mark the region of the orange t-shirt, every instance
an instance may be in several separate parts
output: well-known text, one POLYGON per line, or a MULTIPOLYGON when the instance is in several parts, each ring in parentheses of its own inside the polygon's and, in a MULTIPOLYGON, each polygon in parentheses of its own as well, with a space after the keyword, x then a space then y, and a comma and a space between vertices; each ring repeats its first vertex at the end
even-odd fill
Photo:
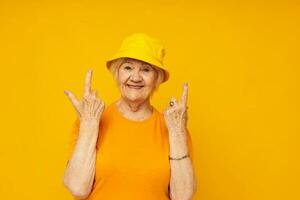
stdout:
MULTIPOLYGON (((116 106, 115 102, 105 108, 100 121, 99 128, 99 133, 96 148, 96 167, 95 178, 92 190, 87 200, 116 200, 120 199, 127 200, 169 200, 169 191, 168 189, 170 177, 169 144, 168 133, 163 114, 154 108, 151 117, 141 122, 129 120, 123 116, 116 106)), ((72 131, 71 142, 69 148, 69 157, 71 155, 78 136, 80 123, 77 118, 72 131)), ((193 154, 190 133, 188 132, 187 142, 191 159, 193 163, 193 154)))

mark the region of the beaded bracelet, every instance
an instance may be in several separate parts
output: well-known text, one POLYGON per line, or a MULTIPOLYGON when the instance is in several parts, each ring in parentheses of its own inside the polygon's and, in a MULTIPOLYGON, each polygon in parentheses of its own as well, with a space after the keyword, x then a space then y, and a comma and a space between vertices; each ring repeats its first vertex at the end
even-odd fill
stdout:
POLYGON ((169 160, 179 160, 189 157, 189 154, 186 155, 180 158, 174 158, 169 156, 169 160))

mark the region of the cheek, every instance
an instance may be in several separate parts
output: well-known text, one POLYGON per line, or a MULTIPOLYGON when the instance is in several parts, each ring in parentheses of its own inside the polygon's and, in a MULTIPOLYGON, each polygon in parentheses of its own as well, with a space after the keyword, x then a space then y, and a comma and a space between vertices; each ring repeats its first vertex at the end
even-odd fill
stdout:
POLYGON ((154 87, 155 85, 155 80, 156 82, 155 75, 151 75, 151 76, 144 77, 146 78, 144 79, 147 86, 150 87, 154 87))
POLYGON ((124 73, 120 73, 118 77, 118 82, 121 84, 125 83, 129 76, 128 74, 124 73))

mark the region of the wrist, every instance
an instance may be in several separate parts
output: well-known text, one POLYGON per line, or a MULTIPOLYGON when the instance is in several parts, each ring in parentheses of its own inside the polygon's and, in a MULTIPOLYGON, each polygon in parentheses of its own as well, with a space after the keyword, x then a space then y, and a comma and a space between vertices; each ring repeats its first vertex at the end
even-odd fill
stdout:
POLYGON ((176 128, 170 127, 172 128, 168 128, 169 135, 176 136, 185 136, 187 131, 186 132, 186 128, 176 128))
POLYGON ((93 119, 91 118, 89 119, 82 119, 80 122, 80 128, 83 129, 87 130, 96 129, 99 127, 99 121, 97 119, 93 119))
POLYGON ((180 156, 170 156, 169 154, 169 160, 181 160, 189 157, 189 153, 184 154, 186 155, 180 156))

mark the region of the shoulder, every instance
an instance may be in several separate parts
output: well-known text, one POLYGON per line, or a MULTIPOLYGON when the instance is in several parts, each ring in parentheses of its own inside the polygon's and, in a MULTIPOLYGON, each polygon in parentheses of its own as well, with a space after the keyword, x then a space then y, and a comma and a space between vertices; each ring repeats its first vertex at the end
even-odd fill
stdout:
POLYGON ((104 110, 101 117, 101 121, 104 121, 112 117, 112 116, 115 112, 114 109, 114 105, 115 104, 111 103, 107 105, 106 104, 104 110))
POLYGON ((106 104, 103 112, 103 115, 107 115, 113 113, 114 105, 114 103, 111 103, 107 105, 106 104))
POLYGON ((154 112, 155 112, 157 117, 161 124, 165 127, 166 125, 165 124, 164 113, 159 110, 155 107, 153 105, 154 112))
POLYGON ((152 106, 153 108, 153 110, 156 114, 158 116, 161 118, 164 117, 163 114, 164 113, 159 110, 154 106, 152 106))

